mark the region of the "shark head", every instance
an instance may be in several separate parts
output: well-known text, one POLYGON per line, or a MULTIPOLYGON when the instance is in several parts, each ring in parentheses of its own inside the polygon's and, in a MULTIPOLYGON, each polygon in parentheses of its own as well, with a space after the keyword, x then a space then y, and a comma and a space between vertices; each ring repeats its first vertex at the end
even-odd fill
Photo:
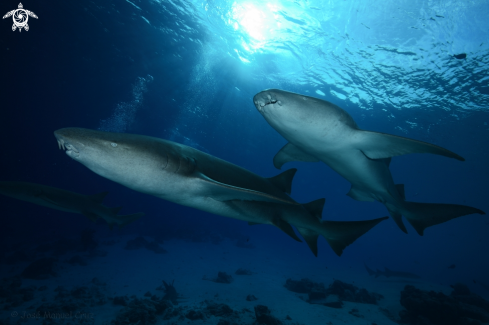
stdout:
POLYGON ((308 96, 277 89, 269 89, 256 94, 253 99, 254 105, 272 127, 287 139, 299 136, 298 130, 305 135, 312 132, 309 136, 321 134, 322 136, 326 136, 339 125, 347 124, 352 127, 357 128, 356 124, 348 113, 339 107, 327 101, 308 96))
POLYGON ((63 128, 54 132, 60 149, 64 150, 69 157, 82 164, 97 174, 133 189, 138 190, 156 182, 155 176, 150 171, 158 170, 162 178, 171 169, 173 153, 163 140, 145 136, 132 134, 106 132, 80 128, 63 128))

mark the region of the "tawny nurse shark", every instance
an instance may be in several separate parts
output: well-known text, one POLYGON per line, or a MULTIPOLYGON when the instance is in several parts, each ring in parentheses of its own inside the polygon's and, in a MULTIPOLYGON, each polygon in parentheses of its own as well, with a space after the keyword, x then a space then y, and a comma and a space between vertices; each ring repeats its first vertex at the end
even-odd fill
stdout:
POLYGON ((82 214, 94 222, 100 217, 105 220, 111 229, 115 225, 120 228, 142 217, 145 213, 139 213, 128 215, 117 215, 122 207, 110 208, 101 204, 108 192, 104 192, 93 195, 84 195, 61 189, 39 184, 24 182, 0 182, 0 194, 54 209, 66 212, 77 213, 82 214))
POLYGON ((361 130, 350 115, 344 110, 329 102, 311 97, 276 89, 269 89, 256 94, 253 99, 255 106, 269 124, 289 142, 278 152, 273 161, 276 168, 280 169, 283 164, 292 161, 315 162, 322 161, 351 183, 351 189, 347 195, 358 201, 379 201, 385 205, 396 223, 403 232, 408 233, 402 219, 403 215, 421 236, 426 228, 458 217, 474 213, 485 214, 482 210, 467 206, 451 204, 418 203, 405 201, 404 188, 403 184, 395 185, 389 169, 391 157, 412 153, 431 153, 463 161, 462 157, 444 148, 423 142, 393 135, 361 130))
POLYGON ((317 255, 317 237, 323 235, 337 255, 342 255, 343 249, 385 218, 363 221, 345 222, 321 220, 324 198, 302 205, 290 198, 286 193, 290 193, 292 180, 296 170, 292 169, 271 178, 263 178, 245 169, 187 146, 161 139, 141 135, 105 132, 79 128, 64 128, 54 132, 60 147, 66 150, 68 156, 84 165, 97 174, 134 190, 161 198, 176 203, 223 216, 246 221, 250 224, 268 224, 276 226, 295 240, 300 241, 290 224, 295 226, 315 255, 317 255))

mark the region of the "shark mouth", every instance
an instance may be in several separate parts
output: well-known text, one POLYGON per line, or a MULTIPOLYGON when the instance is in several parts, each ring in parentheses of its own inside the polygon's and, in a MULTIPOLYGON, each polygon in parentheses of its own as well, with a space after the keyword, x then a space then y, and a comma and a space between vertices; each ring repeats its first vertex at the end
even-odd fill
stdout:
POLYGON ((61 150, 65 150, 67 155, 71 156, 72 157, 78 157, 79 155, 79 151, 74 148, 74 146, 62 139, 57 138, 59 139, 57 139, 59 149, 61 150))
POLYGON ((266 106, 270 105, 277 104, 281 106, 281 102, 276 99, 273 98, 269 95, 267 95, 267 99, 265 100, 262 99, 255 102, 255 104, 259 110, 261 110, 266 106))

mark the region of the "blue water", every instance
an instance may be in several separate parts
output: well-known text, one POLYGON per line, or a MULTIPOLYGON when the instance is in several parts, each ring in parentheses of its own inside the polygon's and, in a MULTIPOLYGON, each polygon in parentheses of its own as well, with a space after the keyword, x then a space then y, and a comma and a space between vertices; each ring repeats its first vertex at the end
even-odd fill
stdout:
MULTIPOLYGON (((476 282, 489 283, 489 219, 483 215, 465 216, 427 229, 422 238, 408 225, 408 236, 400 231, 391 219, 381 223, 346 249, 338 258, 323 239, 319 240, 319 256, 314 258, 305 244, 291 246, 292 239, 270 226, 249 227, 246 223, 204 213, 132 191, 99 176, 59 152, 53 132, 62 127, 77 127, 148 135, 182 143, 231 162, 267 178, 278 174, 271 161, 286 140, 270 127, 253 105, 252 96, 266 88, 278 88, 327 100, 347 110, 361 128, 429 142, 448 149, 466 158, 465 162, 432 155, 407 155, 393 158, 390 169, 396 183, 404 183, 408 201, 465 204, 488 212, 489 156, 489 6, 488 1, 248 1, 112 0, 71 2, 38 0, 22 3, 40 18, 29 18, 29 31, 11 32, 11 17, 0 22, 1 111, 0 115, 1 180, 34 182, 89 195, 109 190, 106 206, 124 206, 122 213, 146 212, 146 216, 117 232, 117 236, 140 235, 152 236, 175 229, 187 229, 188 233, 206 231, 225 237, 229 232, 284 245, 283 260, 294 254, 308 255, 321 266, 350 267, 364 273, 364 261, 372 267, 411 271, 428 281, 446 286, 460 281, 482 296, 489 297, 489 293, 476 282)), ((103 222, 95 225, 81 215, 70 215, 1 196, 0 268, 10 268, 1 261, 24 243, 39 243, 52 238, 78 236, 81 230, 92 227, 100 240, 114 235, 103 222)), ((303 203, 326 197, 323 220, 366 220, 389 215, 382 204, 355 201, 345 195, 351 185, 323 163, 290 163, 283 168, 299 168, 293 183, 292 198, 303 203)), ((4 13, 18 7, 15 1, 3 1, 0 6, 4 13)))

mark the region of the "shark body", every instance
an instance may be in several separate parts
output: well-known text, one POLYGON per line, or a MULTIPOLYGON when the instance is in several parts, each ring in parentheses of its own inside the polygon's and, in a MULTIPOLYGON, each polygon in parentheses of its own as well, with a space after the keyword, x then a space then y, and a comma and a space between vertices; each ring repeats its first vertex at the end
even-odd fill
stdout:
POLYGON ((395 184, 389 169, 391 157, 411 153, 431 153, 463 161, 462 157, 444 148, 427 143, 397 136, 375 132, 361 130, 350 115, 339 107, 329 102, 311 97, 276 89, 269 89, 256 94, 253 100, 256 108, 271 126, 289 142, 274 156, 274 166, 279 169, 286 163, 292 161, 315 162, 322 161, 351 183, 351 189, 347 195, 358 201, 379 201, 385 205, 396 223, 403 232, 408 233, 401 216, 404 216, 421 236, 426 228, 461 216, 475 213, 486 214, 481 210, 468 206, 452 204, 439 204, 408 202, 405 198, 403 184, 395 184))
POLYGON ((295 240, 300 241, 291 225, 295 226, 315 255, 317 255, 317 239, 320 234, 326 239, 337 255, 341 255, 344 248, 385 218, 355 222, 321 221, 324 198, 305 204, 298 204, 286 194, 291 192, 292 179, 296 170, 292 169, 271 178, 264 178, 238 166, 190 147, 166 140, 141 135, 105 132, 79 128, 66 128, 54 131, 60 147, 65 149, 68 156, 84 165, 97 174, 134 190, 176 203, 219 215, 245 221, 251 224, 268 224, 276 226, 295 240))
POLYGON ((108 192, 104 192, 93 195, 84 195, 61 189, 39 184, 24 182, 0 182, 0 194, 39 205, 66 212, 82 214, 94 222, 100 217, 104 219, 111 229, 115 225, 122 227, 135 220, 139 219, 145 213, 139 213, 128 215, 116 215, 122 207, 110 208, 101 204, 108 192))

